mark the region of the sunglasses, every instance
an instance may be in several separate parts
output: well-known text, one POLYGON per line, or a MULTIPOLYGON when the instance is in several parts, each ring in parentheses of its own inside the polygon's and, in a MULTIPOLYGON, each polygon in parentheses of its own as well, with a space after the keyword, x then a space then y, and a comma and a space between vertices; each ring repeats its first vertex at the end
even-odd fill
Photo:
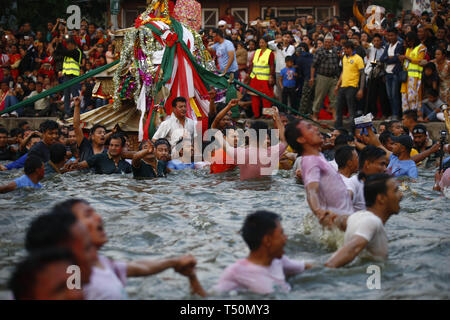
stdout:
POLYGON ((413 134, 419 133, 420 134, 425 133, 427 132, 423 129, 421 128, 417 128, 413 130, 413 134))

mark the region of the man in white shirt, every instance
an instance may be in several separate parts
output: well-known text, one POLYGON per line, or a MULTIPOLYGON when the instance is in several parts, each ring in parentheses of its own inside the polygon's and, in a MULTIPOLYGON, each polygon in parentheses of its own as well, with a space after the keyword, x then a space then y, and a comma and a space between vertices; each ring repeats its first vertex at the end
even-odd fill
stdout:
POLYGON ((186 116, 187 110, 186 99, 183 97, 176 97, 172 103, 173 111, 171 116, 161 123, 158 129, 151 139, 154 143, 157 139, 164 138, 168 140, 172 148, 174 148, 177 142, 182 138, 187 138, 191 140, 197 136, 195 128, 195 122, 186 116))
POLYGON ((268 42, 268 47, 275 52, 276 66, 275 72, 276 74, 276 82, 279 100, 281 100, 281 88, 279 84, 280 73, 282 69, 286 67, 285 58, 289 56, 293 56, 295 53, 295 47, 289 43, 292 41, 291 32, 285 31, 282 36, 282 40, 273 40, 268 42))
POLYGON ((338 171, 343 179, 352 200, 352 203, 354 203, 354 195, 352 189, 351 182, 351 178, 354 174, 358 172, 358 155, 355 148, 351 146, 346 145, 337 149, 335 155, 335 160, 338 166, 338 171))
POLYGON ((367 177, 364 188, 364 194, 367 206, 367 210, 359 211, 350 216, 347 221, 347 226, 344 239, 344 246, 332 255, 332 257, 324 264, 328 267, 335 268, 343 266, 351 262, 359 255, 371 257, 371 258, 385 260, 388 255, 388 240, 384 226, 391 215, 398 214, 400 210, 400 202, 403 195, 395 178, 387 174, 378 174, 367 177))
POLYGON ((369 145, 362 150, 359 155, 359 174, 353 176, 345 182, 347 186, 350 189, 353 196, 352 199, 353 207, 355 211, 364 210, 366 209, 366 205, 364 195, 364 181, 367 176, 375 174, 385 173, 388 163, 386 152, 380 148, 374 147, 376 146, 369 145))
POLYGON ((368 85, 368 96, 365 114, 371 112, 376 118, 378 111, 377 105, 378 97, 380 100, 380 104, 384 117, 388 117, 390 114, 389 101, 387 95, 385 80, 385 67, 380 61, 385 49, 383 45, 381 35, 379 34, 375 34, 372 41, 372 45, 368 50, 368 54, 365 58, 365 72, 368 85))

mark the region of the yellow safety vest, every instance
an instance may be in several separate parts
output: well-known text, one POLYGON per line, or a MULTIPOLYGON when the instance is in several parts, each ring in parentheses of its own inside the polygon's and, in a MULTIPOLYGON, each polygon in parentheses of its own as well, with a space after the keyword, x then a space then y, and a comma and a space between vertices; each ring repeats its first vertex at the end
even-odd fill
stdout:
POLYGON ((63 65, 63 69, 62 73, 65 75, 72 75, 79 76, 80 74, 81 56, 82 58, 81 52, 79 48, 76 49, 80 52, 80 57, 78 62, 72 58, 66 56, 64 59, 63 65))
MULTIPOLYGON (((417 64, 412 64, 414 63, 409 62, 408 69, 408 77, 413 77, 421 79, 422 77, 422 75, 423 67, 417 64)), ((418 45, 411 51, 410 56, 413 59, 417 59, 419 54, 419 50, 421 47, 421 45, 418 45)))
POLYGON ((252 79, 256 77, 257 80, 269 80, 270 78, 270 69, 269 60, 271 52, 271 50, 270 49, 266 49, 264 53, 260 56, 261 49, 257 49, 254 55, 253 62, 253 69, 250 76, 252 79))

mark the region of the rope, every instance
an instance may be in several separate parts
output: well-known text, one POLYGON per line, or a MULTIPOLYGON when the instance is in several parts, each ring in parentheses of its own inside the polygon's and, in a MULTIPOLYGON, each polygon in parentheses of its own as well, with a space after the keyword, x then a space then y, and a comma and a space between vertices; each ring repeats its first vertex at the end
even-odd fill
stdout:
POLYGON ((0 115, 5 113, 9 113, 27 105, 35 102, 41 99, 58 92, 64 89, 81 82, 106 70, 119 63, 120 60, 116 60, 111 63, 100 67, 89 72, 83 75, 77 77, 48 90, 44 91, 37 95, 25 100, 18 103, 2 111, 0 111, 0 115))
POLYGON ((319 122, 312 119, 308 116, 299 112, 299 111, 288 106, 275 99, 268 96, 235 79, 231 82, 237 85, 241 86, 265 99, 269 100, 270 101, 274 104, 292 112, 304 118, 317 124, 321 127, 328 130, 333 131, 334 127, 329 126, 319 122))

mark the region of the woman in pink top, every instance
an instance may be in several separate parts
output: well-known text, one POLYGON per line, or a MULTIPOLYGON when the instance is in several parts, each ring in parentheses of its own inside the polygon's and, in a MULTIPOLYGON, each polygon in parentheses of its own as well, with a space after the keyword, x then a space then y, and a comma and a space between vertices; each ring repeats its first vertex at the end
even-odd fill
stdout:
POLYGON ((240 169, 240 179, 245 180, 272 175, 273 170, 277 169, 280 157, 284 152, 287 146, 284 134, 284 127, 281 122, 277 107, 273 107, 274 128, 279 132, 279 139, 282 142, 270 147, 270 137, 268 134, 268 128, 267 124, 261 121, 256 121, 251 124, 250 132, 249 146, 235 148, 231 146, 224 140, 221 132, 218 132, 215 136, 220 145, 225 147, 226 153, 233 158, 240 169))

